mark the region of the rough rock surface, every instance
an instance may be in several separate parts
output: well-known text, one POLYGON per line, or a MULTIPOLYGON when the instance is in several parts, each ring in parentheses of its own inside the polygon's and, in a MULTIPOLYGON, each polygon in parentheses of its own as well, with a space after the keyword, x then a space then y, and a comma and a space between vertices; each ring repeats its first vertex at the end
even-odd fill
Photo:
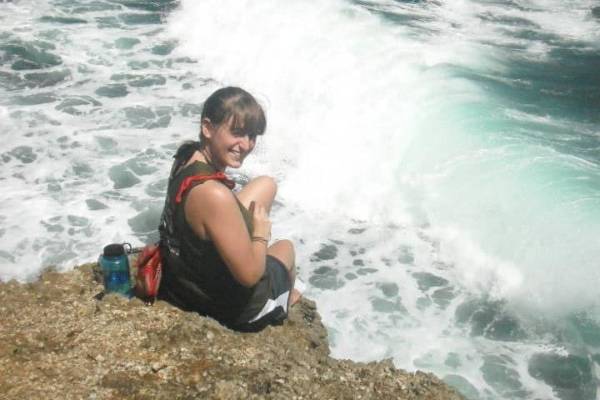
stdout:
POLYGON ((136 299, 129 300, 114 294, 97 299, 103 288, 95 276, 95 264, 87 264, 67 273, 45 272, 37 282, 26 284, 12 282, 0 283, 0 399, 264 399, 461 399, 457 393, 431 374, 405 372, 395 369, 389 360, 365 364, 330 358, 326 334, 313 302, 305 300, 293 307, 288 321, 282 326, 270 327, 257 334, 243 334, 230 331, 211 319, 182 311, 160 301, 151 307, 136 299))

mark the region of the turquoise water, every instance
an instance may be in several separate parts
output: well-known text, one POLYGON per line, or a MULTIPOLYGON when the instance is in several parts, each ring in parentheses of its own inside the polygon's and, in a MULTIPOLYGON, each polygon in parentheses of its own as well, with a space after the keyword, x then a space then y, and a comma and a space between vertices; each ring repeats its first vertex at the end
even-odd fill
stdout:
POLYGON ((277 0, 137 1, 133 0, 0 2, 0 182, 0 279, 33 280, 46 265, 63 270, 97 257, 105 243, 124 241, 140 244, 155 240, 171 156, 180 140, 195 138, 202 100, 220 85, 241 85, 256 94, 267 110, 269 130, 241 171, 230 171, 238 182, 266 172, 279 181, 279 202, 273 211, 274 237, 290 237, 296 242, 300 275, 308 286, 307 295, 317 300, 330 336, 334 356, 366 361, 391 357, 399 368, 432 371, 473 399, 597 399, 600 376, 600 300, 598 296, 600 244, 600 12, 595 1, 421 1, 277 0))

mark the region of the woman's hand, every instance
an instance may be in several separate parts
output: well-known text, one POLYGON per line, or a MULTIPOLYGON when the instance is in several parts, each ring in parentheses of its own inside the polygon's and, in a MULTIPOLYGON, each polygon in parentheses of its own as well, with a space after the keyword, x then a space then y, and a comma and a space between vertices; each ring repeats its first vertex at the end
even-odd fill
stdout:
POLYGON ((268 241, 270 240, 271 232, 271 222, 269 216, 265 207, 259 203, 252 201, 249 207, 249 211, 252 217, 253 223, 253 230, 252 237, 258 237, 266 239, 268 241))

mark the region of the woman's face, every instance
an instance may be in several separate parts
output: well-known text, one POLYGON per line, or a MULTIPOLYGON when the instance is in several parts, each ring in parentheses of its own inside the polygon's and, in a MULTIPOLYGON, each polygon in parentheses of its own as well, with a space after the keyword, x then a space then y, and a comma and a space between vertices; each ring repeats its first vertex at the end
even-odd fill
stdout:
POLYGON ((232 119, 219 125, 214 125, 208 120, 203 122, 203 130, 212 161, 218 169, 224 169, 227 167, 236 168, 240 168, 245 158, 253 149, 256 143, 256 136, 252 136, 245 133, 240 128, 232 128, 232 119))

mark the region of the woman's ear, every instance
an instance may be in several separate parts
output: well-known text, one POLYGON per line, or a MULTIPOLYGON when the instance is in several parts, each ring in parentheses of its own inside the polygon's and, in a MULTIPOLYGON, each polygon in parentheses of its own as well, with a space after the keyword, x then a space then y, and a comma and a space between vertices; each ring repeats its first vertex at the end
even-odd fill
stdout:
POLYGON ((212 137, 213 131, 212 133, 213 127, 213 126, 211 122, 208 118, 204 118, 201 122, 201 130, 200 135, 205 137, 205 138, 209 139, 212 137))

